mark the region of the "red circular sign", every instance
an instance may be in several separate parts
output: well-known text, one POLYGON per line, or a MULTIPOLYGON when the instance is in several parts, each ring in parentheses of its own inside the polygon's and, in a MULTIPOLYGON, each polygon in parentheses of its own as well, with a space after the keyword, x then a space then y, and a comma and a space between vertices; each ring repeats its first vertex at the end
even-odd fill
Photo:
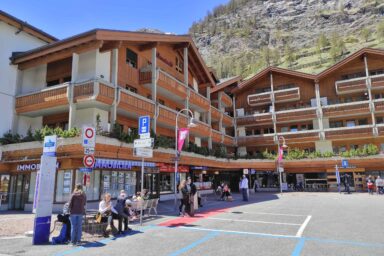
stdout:
POLYGON ((86 138, 88 138, 89 139, 94 137, 94 130, 92 128, 88 128, 85 130, 85 134, 86 138))
POLYGON ((93 155, 85 155, 83 159, 83 162, 85 167, 91 168, 93 167, 95 163, 95 159, 93 155))

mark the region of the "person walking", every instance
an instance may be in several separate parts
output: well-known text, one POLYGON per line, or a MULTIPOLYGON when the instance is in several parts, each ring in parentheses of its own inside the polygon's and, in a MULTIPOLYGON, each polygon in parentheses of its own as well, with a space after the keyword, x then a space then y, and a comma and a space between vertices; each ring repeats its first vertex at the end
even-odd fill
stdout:
POLYGON ((247 175, 243 175, 243 177, 240 183, 240 186, 243 198, 243 201, 248 201, 248 180, 246 176, 247 175))
POLYGON ((86 196, 84 192, 81 184, 76 184, 75 188, 69 202, 69 207, 71 227, 71 244, 72 246, 79 245, 81 241, 82 233, 82 227, 83 217, 85 213, 86 207, 86 196))
POLYGON ((350 180, 351 176, 347 173, 345 173, 344 178, 344 183, 346 191, 348 194, 351 194, 350 189, 350 180))
POLYGON ((259 188, 258 182, 258 181, 259 180, 255 179, 253 188, 255 193, 258 191, 258 186, 259 188))
POLYGON ((185 209, 187 201, 187 198, 189 198, 187 189, 186 188, 186 180, 182 180, 180 183, 179 188, 179 195, 180 193, 179 200, 180 198, 179 215, 183 217, 184 217, 185 213, 185 209))
POLYGON ((192 218, 194 216, 195 206, 196 204, 197 206, 197 189, 196 185, 195 185, 190 177, 189 177, 188 181, 190 186, 190 210, 189 214, 192 218))

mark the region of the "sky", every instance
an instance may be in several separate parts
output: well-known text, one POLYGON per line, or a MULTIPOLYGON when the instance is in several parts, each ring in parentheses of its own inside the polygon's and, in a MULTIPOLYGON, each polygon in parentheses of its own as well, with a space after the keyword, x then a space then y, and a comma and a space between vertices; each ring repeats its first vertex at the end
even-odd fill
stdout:
POLYGON ((155 28, 164 32, 168 32, 178 34, 186 34, 192 23, 202 18, 217 5, 226 3, 230 0, 111 0, 107 1, 99 0, 19 0, 0 0, 0 9, 60 39, 84 32, 95 28, 99 28, 123 30, 135 31, 141 28, 155 28))

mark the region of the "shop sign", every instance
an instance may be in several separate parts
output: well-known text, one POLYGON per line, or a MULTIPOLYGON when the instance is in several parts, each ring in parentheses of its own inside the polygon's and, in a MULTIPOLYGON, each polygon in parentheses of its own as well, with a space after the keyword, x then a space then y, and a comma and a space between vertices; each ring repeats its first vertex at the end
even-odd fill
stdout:
POLYGON ((138 157, 147 158, 152 158, 153 156, 153 149, 151 148, 134 148, 134 152, 133 150, 134 156, 138 157))
POLYGON ((154 139, 152 138, 149 138, 145 139, 135 139, 134 142, 134 148, 147 148, 145 147, 152 148, 154 145, 154 139))
POLYGON ((43 148, 43 155, 52 156, 56 156, 57 138, 56 134, 51 136, 46 136, 44 137, 43 148))
MULTIPOLYGON (((133 167, 140 167, 142 163, 141 161, 129 161, 123 160, 107 159, 97 158, 95 162, 94 168, 107 169, 130 169, 133 167)), ((145 162, 143 167, 156 167, 156 164, 154 163, 149 162, 145 162)))
MULTIPOLYGON (((170 165, 164 164, 160 166, 160 172, 170 172, 174 173, 175 172, 175 168, 174 165, 170 165)), ((184 173, 188 173, 189 171, 189 167, 187 166, 178 166, 177 170, 179 171, 177 172, 184 173)))
POLYGON ((79 168, 79 171, 83 173, 91 173, 93 169, 91 168, 79 168))
MULTIPOLYGON (((17 165, 17 171, 39 171, 40 169, 40 165, 41 167, 40 163, 31 163, 29 164, 21 164, 17 165)), ((60 164, 58 161, 56 164, 56 168, 57 170, 60 166, 60 164)))
POLYGON ((193 170, 206 170, 209 169, 205 166, 191 166, 190 169, 193 170))
POLYGON ((243 169, 243 174, 248 175, 248 171, 250 170, 246 169, 243 169))

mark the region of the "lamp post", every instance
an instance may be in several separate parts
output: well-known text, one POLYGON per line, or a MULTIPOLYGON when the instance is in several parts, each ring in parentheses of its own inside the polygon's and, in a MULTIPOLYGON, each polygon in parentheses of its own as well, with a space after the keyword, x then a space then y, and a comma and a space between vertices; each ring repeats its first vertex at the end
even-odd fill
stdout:
POLYGON ((174 187, 174 203, 175 211, 177 208, 177 176, 179 155, 178 150, 178 118, 179 116, 182 112, 187 111, 188 115, 191 115, 191 119, 190 119, 188 124, 188 128, 192 128, 197 126, 194 122, 194 116, 192 111, 188 109, 182 109, 177 113, 176 117, 175 126, 175 165, 174 170, 175 168, 174 187))
POLYGON ((279 174, 280 190, 281 195, 282 193, 282 174, 280 170, 280 162, 282 161, 283 157, 283 149, 288 148, 288 147, 285 142, 285 138, 283 136, 279 136, 277 141, 278 147, 278 155, 277 166, 277 170, 279 174), (283 140, 283 143, 280 149, 280 140, 283 140))

